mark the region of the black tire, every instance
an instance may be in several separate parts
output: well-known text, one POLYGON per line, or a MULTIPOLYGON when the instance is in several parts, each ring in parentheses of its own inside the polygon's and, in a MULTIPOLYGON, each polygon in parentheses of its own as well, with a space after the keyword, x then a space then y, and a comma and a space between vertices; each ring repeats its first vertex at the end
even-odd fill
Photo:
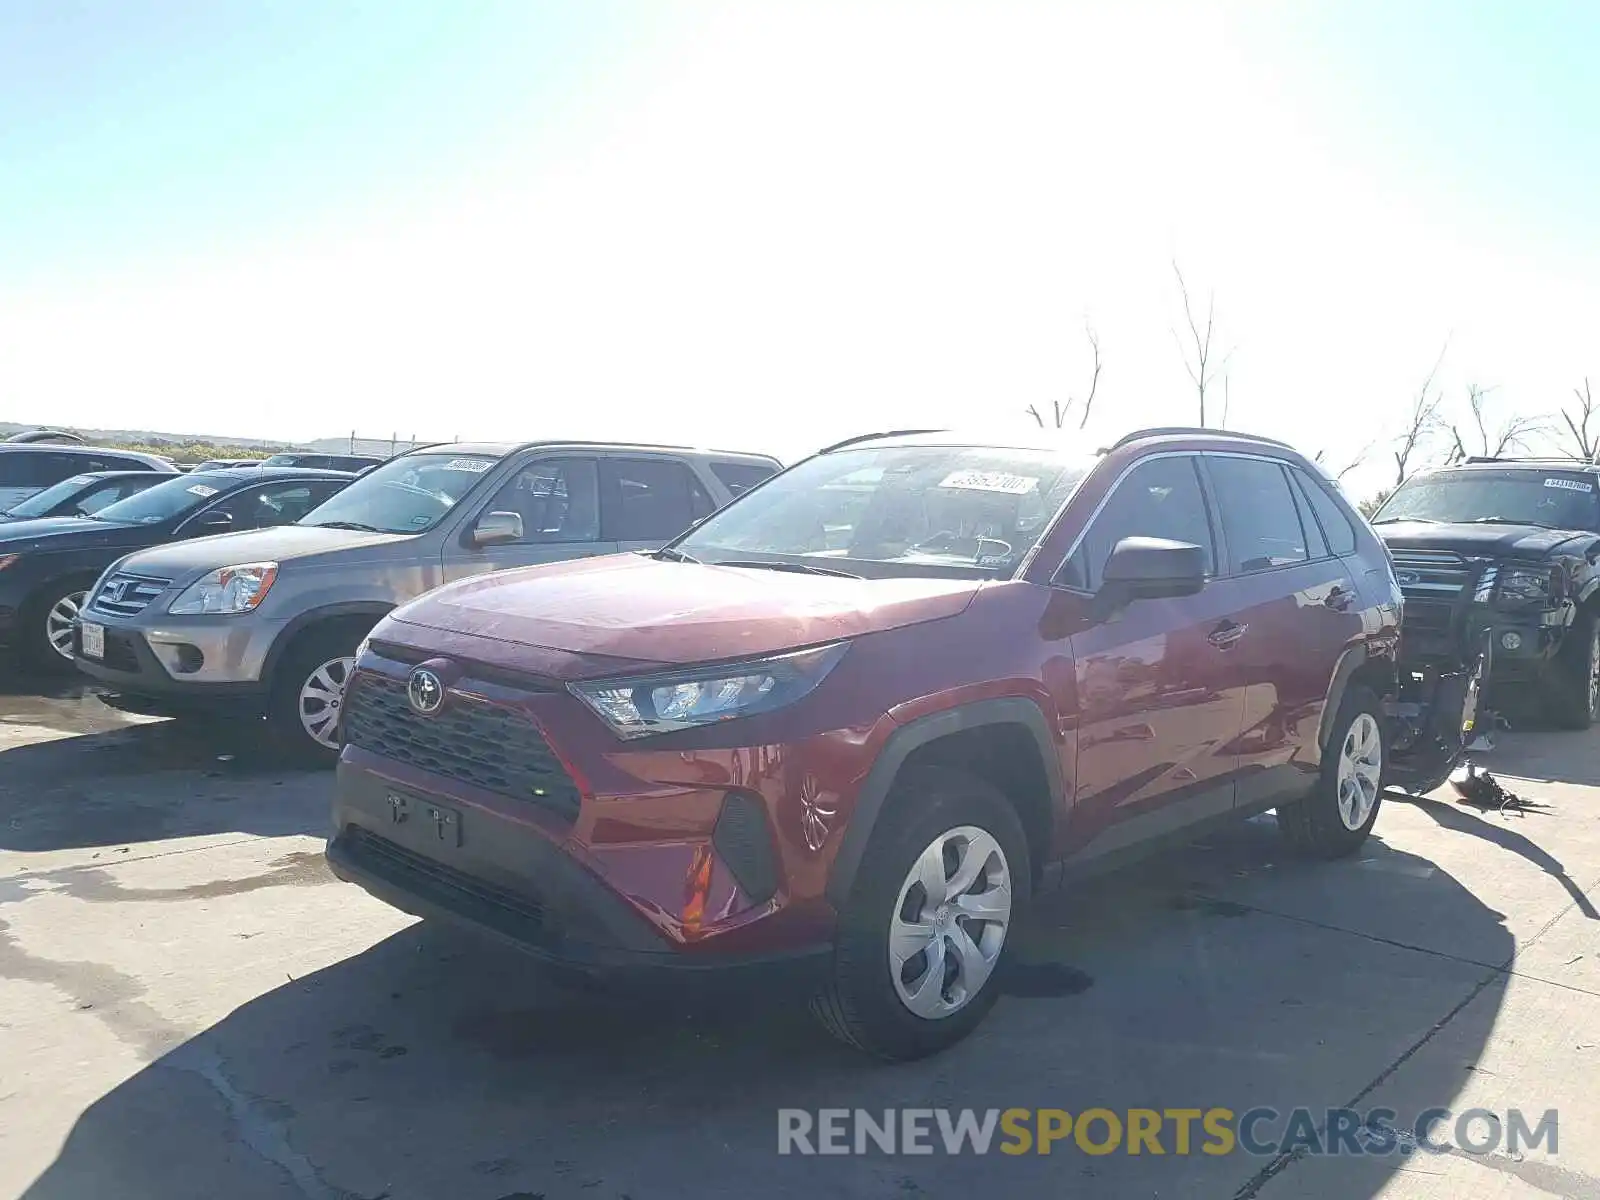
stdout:
POLYGON ((55 581, 42 587, 25 601, 18 616, 17 654, 26 665, 42 673, 58 674, 71 672, 74 668, 72 660, 61 655, 52 645, 50 624, 58 606, 70 598, 76 598, 80 608, 94 582, 92 579, 66 579, 55 581))
POLYGON ((1014 809, 999 791, 982 780, 955 768, 914 768, 897 779, 882 817, 874 830, 849 899, 841 914, 829 980, 811 1002, 812 1011, 832 1036, 857 1049, 887 1061, 912 1060, 942 1051, 968 1035, 985 1017, 999 998, 998 981, 1015 941, 1015 931, 1031 896, 1031 865, 1026 834, 1014 809), (917 1015, 899 998, 889 963, 889 931, 901 890, 919 856, 943 834, 969 825, 989 834, 998 846, 1010 878, 1011 906, 1005 937, 993 968, 975 994, 951 1014, 934 1019, 917 1015))
POLYGON ((312 766, 331 766, 338 759, 339 749, 316 740, 301 720, 301 691, 318 669, 335 660, 352 658, 365 631, 347 626, 333 626, 303 634, 288 651, 275 670, 266 713, 268 733, 279 747, 297 762, 312 766))
POLYGON ((1571 730, 1588 730, 1600 715, 1600 696, 1595 685, 1600 666, 1600 623, 1592 609, 1581 609, 1568 629, 1556 657, 1544 701, 1547 718, 1559 728, 1571 730))
POLYGON ((1388 762, 1388 737, 1380 702, 1372 691, 1355 685, 1347 690, 1336 715, 1323 756, 1319 777, 1311 793, 1298 802, 1278 807, 1276 816, 1279 829, 1292 851, 1304 857, 1329 860, 1351 855, 1365 842, 1381 810, 1385 774, 1388 762), (1376 731, 1378 751, 1378 776, 1371 806, 1360 823, 1353 829, 1341 813, 1339 777, 1342 752, 1365 717, 1376 731))

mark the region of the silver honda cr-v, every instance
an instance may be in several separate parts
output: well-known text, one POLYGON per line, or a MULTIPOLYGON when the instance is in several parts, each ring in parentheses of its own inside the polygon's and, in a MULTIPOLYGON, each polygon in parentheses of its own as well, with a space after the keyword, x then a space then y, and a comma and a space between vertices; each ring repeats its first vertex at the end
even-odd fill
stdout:
POLYGON ((112 689, 106 701, 126 710, 163 715, 238 713, 262 717, 287 746, 306 757, 334 757, 342 689, 361 640, 387 611, 444 583, 487 571, 658 546, 780 468, 776 460, 761 455, 594 443, 471 444, 421 447, 373 469, 294 525, 211 537, 134 553, 113 564, 94 586, 80 618, 74 649, 77 666, 112 689))

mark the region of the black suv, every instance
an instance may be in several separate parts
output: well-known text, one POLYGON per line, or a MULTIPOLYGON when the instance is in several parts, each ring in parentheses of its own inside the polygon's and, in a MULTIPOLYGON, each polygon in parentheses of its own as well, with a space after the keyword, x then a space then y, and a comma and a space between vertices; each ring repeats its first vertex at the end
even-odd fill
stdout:
POLYGON ((1405 597, 1402 631, 1405 661, 1428 667, 1481 661, 1491 698, 1515 689, 1535 694, 1548 719, 1566 728, 1587 729, 1600 713, 1600 498, 1600 465, 1553 459, 1474 459, 1413 477, 1396 490, 1371 521, 1391 552, 1397 581, 1405 597))

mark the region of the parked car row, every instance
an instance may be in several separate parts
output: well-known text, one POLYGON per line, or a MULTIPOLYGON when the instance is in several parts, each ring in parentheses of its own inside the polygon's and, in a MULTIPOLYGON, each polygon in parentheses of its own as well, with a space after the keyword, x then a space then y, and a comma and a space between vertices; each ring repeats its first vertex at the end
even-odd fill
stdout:
POLYGON ((1290 847, 1314 858, 1352 854, 1373 829, 1387 784, 1432 788, 1457 763, 1488 689, 1533 682, 1562 724, 1587 727, 1600 709, 1600 467, 1543 461, 1474 461, 1412 480, 1368 524, 1318 467, 1279 441, 1232 432, 1159 428, 1131 433, 1105 451, 926 432, 852 438, 785 470, 764 456, 580 443, 471 444, 415 449, 357 476, 274 467, 185 475, 84 516, 0 528, 0 614, 102 683, 111 702, 140 712, 253 714, 299 754, 337 761, 328 859, 336 873, 406 911, 468 922, 549 961, 592 973, 708 969, 797 973, 824 1025, 845 1042, 891 1060, 933 1053, 968 1034, 993 1005, 1012 929, 1040 888, 1219 823, 1272 810, 1290 847), (70 553, 100 554, 99 565, 52 575, 70 553))

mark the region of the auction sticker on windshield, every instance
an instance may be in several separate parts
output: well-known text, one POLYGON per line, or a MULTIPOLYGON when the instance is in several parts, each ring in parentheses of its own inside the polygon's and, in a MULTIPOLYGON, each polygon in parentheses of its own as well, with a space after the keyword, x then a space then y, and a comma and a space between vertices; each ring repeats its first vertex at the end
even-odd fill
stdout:
POLYGON ((207 498, 216 494, 219 489, 202 484, 196 484, 187 488, 186 491, 202 498, 207 498))
POLYGON ((444 469, 462 471, 474 473, 481 473, 489 470, 494 463, 490 460, 455 458, 446 463, 444 469))
POLYGON ((1589 493, 1594 492, 1594 485, 1576 480, 1560 478, 1546 478, 1543 485, 1547 488, 1554 488, 1589 493))
POLYGON ((944 489, 981 491, 1012 495, 1022 495, 1034 489, 1038 483, 1035 479, 1010 473, 976 470, 962 470, 949 475, 938 485, 944 489))

